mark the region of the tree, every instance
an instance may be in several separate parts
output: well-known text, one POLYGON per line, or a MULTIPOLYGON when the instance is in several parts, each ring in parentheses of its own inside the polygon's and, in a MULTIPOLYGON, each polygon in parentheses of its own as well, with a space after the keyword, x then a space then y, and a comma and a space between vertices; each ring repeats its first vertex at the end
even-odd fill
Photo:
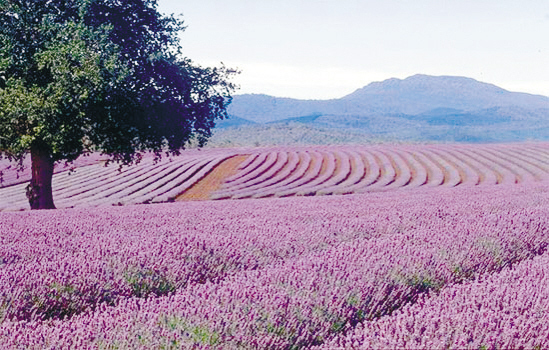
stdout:
POLYGON ((215 119, 227 118, 226 110, 235 87, 228 79, 237 71, 225 67, 203 68, 182 57, 178 34, 184 30, 183 22, 173 16, 165 16, 158 13, 156 0, 0 0, 0 155, 20 164, 26 155, 31 154, 32 179, 27 189, 27 196, 32 209, 55 208, 52 195, 52 179, 54 164, 61 161, 71 162, 82 154, 97 150, 109 155, 112 161, 128 164, 139 161, 144 151, 152 151, 160 158, 162 153, 177 154, 195 137, 201 147, 210 138, 215 119))

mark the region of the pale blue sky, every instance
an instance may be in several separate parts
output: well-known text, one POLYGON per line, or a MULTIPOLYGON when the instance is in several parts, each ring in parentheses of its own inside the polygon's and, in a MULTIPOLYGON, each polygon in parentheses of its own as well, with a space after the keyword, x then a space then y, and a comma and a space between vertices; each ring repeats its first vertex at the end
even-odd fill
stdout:
POLYGON ((549 0, 378 0, 158 0, 160 12, 182 14, 188 29, 181 36, 185 55, 200 64, 210 66, 224 62, 227 66, 241 69, 242 73, 235 80, 241 87, 238 93, 262 93, 283 97, 322 99, 341 97, 373 81, 379 81, 394 77, 404 78, 417 73, 436 75, 460 75, 495 84, 511 91, 520 91, 549 96, 549 0))

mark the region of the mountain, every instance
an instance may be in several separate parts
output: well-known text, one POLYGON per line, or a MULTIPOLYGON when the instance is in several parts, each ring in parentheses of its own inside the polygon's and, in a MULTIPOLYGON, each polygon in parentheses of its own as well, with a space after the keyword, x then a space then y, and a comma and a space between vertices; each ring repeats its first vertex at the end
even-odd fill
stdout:
POLYGON ((252 125, 257 123, 246 119, 240 118, 234 115, 229 118, 228 118, 221 120, 216 120, 215 123, 215 127, 218 128, 224 128, 237 127, 247 125, 252 125))
POLYGON ((333 113, 337 113, 341 112, 341 104, 346 102, 339 100, 302 100, 287 98, 281 98, 265 95, 257 94, 235 95, 231 104, 228 110, 230 116, 234 116, 252 121, 258 123, 265 123, 280 120, 320 114, 333 113))
POLYGON ((469 111, 494 107, 512 106, 534 108, 549 108, 549 97, 507 91, 494 85, 480 82, 470 78, 461 77, 443 76, 415 75, 403 80, 393 78, 382 82, 375 82, 344 97, 342 100, 353 101, 366 107, 374 106, 385 112, 392 111, 396 113, 414 114, 423 113, 436 108, 449 108, 469 111))
POLYGON ((340 99, 324 100, 301 100, 252 94, 235 96, 228 110, 231 119, 236 121, 235 126, 241 127, 245 132, 266 123, 286 123, 307 125, 319 128, 349 129, 369 135, 388 137, 398 140, 431 141, 497 142, 522 141, 528 139, 549 140, 549 97, 517 92, 511 92, 491 84, 480 82, 471 78, 448 76, 431 76, 418 74, 404 79, 393 78, 380 82, 374 82, 340 99), (248 121, 258 125, 243 125, 248 121))

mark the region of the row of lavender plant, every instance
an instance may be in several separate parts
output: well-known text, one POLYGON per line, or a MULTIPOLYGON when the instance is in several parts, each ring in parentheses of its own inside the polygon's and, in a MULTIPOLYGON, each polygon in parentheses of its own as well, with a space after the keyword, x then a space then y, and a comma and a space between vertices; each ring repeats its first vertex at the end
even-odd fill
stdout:
MULTIPOLYGON (((31 178, 31 167, 30 154, 22 160, 21 164, 14 162, 10 162, 8 158, 4 157, 0 158, 0 188, 7 187, 14 185, 28 182, 31 178)), ((55 164, 54 170, 54 174, 58 174, 78 170, 75 174, 80 173, 80 168, 91 165, 104 164, 110 157, 99 152, 93 152, 84 154, 71 163, 60 162, 55 164)), ((182 154, 183 157, 194 157, 201 154, 210 155, 223 155, 227 153, 232 154, 235 152, 241 152, 245 154, 250 153, 250 149, 242 148, 225 149, 221 148, 219 149, 195 150, 191 149, 185 150, 182 154)), ((156 157, 153 153, 145 153, 141 155, 141 160, 145 161, 153 159, 156 157)), ((168 160, 172 159, 176 160, 180 157, 174 156, 164 157, 161 159, 168 160)), ((115 162, 109 169, 118 169, 118 166, 115 162)))
MULTIPOLYGON (((77 160, 74 165, 77 171, 69 176, 64 166, 56 168, 58 172, 54 177, 54 199, 58 207, 117 205, 169 201, 192 186, 222 161, 235 154, 252 154, 236 175, 227 178, 221 189, 213 193, 211 197, 215 199, 323 194, 340 194, 414 188, 420 186, 446 186, 528 182, 543 180, 549 178, 549 155, 544 144, 521 144, 488 146, 448 145, 377 146, 363 147, 283 147, 251 151, 234 149, 198 151, 187 151, 180 157, 174 157, 172 162, 152 164, 152 155, 147 155, 139 166, 130 167, 118 172, 116 165, 106 168, 98 165, 101 155, 96 154, 77 160)), ((28 209, 24 183, 16 184, 15 171, 4 169, 8 166, 5 160, 0 160, 0 170, 11 186, 0 188, 0 210, 21 210, 28 209)), ((29 170, 20 176, 28 180, 29 170)))
MULTIPOLYGON (((31 173, 30 168, 31 168, 30 155, 25 157, 21 163, 11 162, 6 158, 0 158, 0 188, 30 181, 31 177, 31 173)), ((86 166, 99 163, 108 159, 107 157, 98 153, 88 153, 76 159, 73 163, 67 164, 62 162, 55 165, 54 173, 59 173, 86 166)))
POLYGON ((483 276, 474 282, 456 285, 444 289, 440 293, 422 297, 419 302, 405 307, 390 316, 360 324, 350 333, 336 338, 316 349, 487 349, 545 349, 549 347, 549 258, 549 254, 546 253, 531 260, 523 261, 512 268, 506 268, 498 274, 483 276))
MULTIPOLYGON (((117 208, 113 210, 60 211, 47 221, 45 214, 25 213, 1 214, 2 258, 3 307, 5 319, 0 328, 0 342, 13 347, 58 348, 161 348, 217 347, 222 348, 297 348, 318 345, 362 322, 388 314, 417 299, 430 290, 440 290, 446 285, 466 281, 480 274, 493 272, 543 253, 549 241, 547 186, 538 185, 456 190, 436 189, 395 194, 283 199, 251 200, 117 208), (67 313, 65 301, 82 298, 82 290, 109 290, 110 299, 94 301, 92 306, 67 313), (20 298, 32 302, 22 309, 14 308, 20 298), (44 304, 57 305, 48 315, 39 307, 44 304), (164 282, 174 287, 163 293, 164 282), (19 284, 30 286, 31 296, 28 289, 17 289, 19 284), (20 290, 11 295, 5 286, 20 290), (125 278, 128 284, 111 285, 125 278)), ((87 293, 80 305, 94 298, 94 293, 87 293)))
MULTIPOLYGON (((151 202, 167 202, 173 199, 199 181, 216 166, 226 159, 234 154, 229 150, 211 150, 203 153, 190 152, 158 162, 154 161, 153 155, 148 155, 137 165, 120 168, 115 164, 106 167, 99 161, 91 165, 79 167, 72 173, 66 171, 58 173, 53 176, 53 196, 56 207, 61 208, 135 204, 151 202)), ((25 184, 20 184, 0 189, 0 210, 21 210, 29 208, 28 200, 25 196, 25 184)))
POLYGON ((227 179, 222 188, 211 195, 213 199, 303 195, 352 193, 414 188, 420 186, 446 186, 488 184, 513 184, 519 182, 532 182, 549 178, 549 161, 545 144, 522 144, 518 145, 474 146, 466 145, 429 145, 353 147, 347 146, 334 147, 276 148, 266 150, 250 157, 250 161, 236 174, 227 179))

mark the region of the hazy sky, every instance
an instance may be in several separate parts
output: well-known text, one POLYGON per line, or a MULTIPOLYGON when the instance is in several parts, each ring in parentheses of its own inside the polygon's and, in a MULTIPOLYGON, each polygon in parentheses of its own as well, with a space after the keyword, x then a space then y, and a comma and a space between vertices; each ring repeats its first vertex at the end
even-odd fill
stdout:
POLYGON ((235 80, 241 87, 237 94, 250 93, 262 93, 283 97, 319 99, 339 98, 373 81, 379 81, 394 77, 403 78, 416 74, 467 76, 481 81, 495 84, 508 90, 527 92, 549 96, 549 0, 314 0, 158 0, 160 12, 182 14, 187 28, 181 37, 185 55, 201 65, 216 66, 221 62, 230 67, 238 68, 243 71, 235 80))

